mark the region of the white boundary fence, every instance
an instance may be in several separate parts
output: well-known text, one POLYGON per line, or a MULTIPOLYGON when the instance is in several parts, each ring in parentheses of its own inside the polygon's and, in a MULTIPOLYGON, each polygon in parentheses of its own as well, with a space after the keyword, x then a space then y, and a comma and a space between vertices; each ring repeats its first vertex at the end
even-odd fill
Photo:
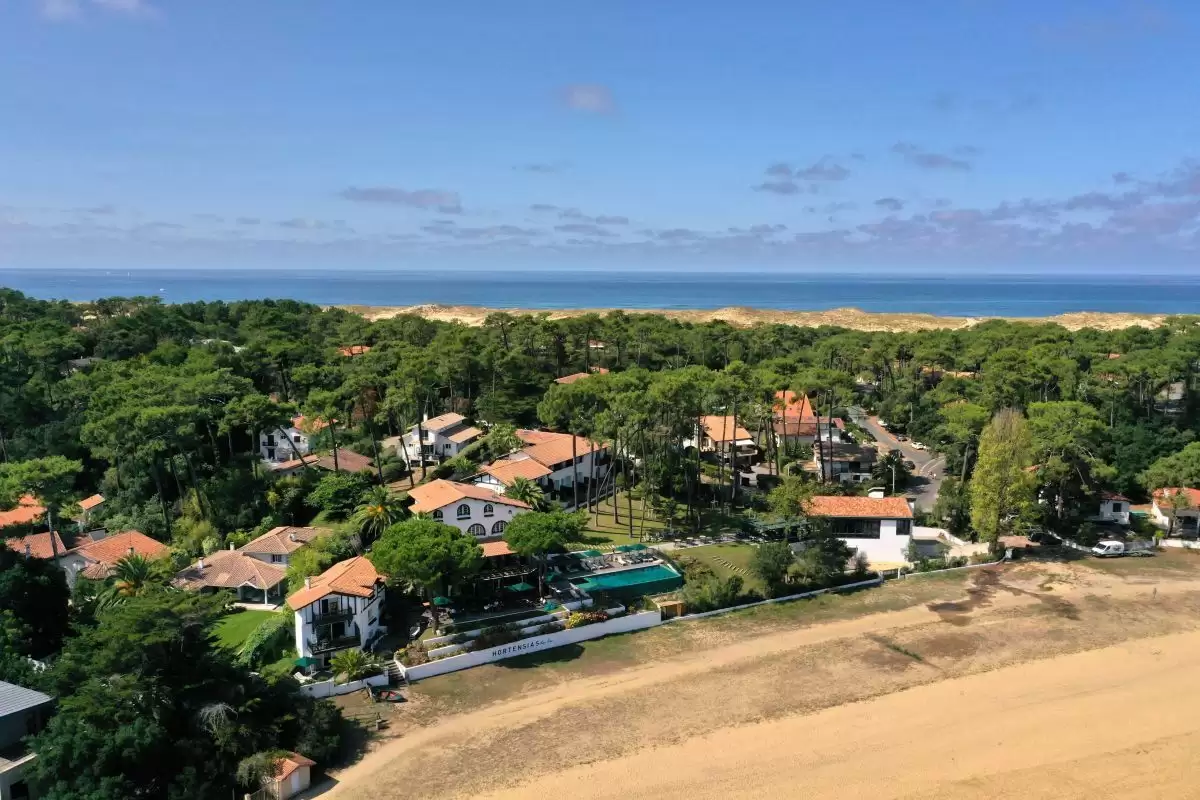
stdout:
POLYGON ((623 616, 603 622, 518 641, 483 650, 460 654, 410 667, 399 665, 400 672, 407 680, 412 681, 469 668, 518 656, 551 649, 605 636, 650 628, 662 623, 661 613, 656 610, 623 616))
POLYGON ((386 673, 342 684, 337 684, 332 680, 315 683, 301 684, 300 690, 316 698, 324 698, 351 693, 367 686, 379 687, 389 685, 389 679, 386 673))

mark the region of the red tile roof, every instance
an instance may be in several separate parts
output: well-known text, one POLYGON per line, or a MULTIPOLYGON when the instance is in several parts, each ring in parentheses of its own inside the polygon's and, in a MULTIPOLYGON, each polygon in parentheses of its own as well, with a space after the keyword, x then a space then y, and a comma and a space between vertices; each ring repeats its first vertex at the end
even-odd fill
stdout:
POLYGON ((731 441, 735 442, 753 438, 751 434, 743 427, 736 424, 734 416, 706 415, 700 419, 705 433, 713 442, 720 443, 731 441))
POLYGON ((555 379, 554 383, 561 384, 571 384, 581 379, 589 377, 594 374, 608 374, 610 370, 600 367, 593 367, 591 372, 581 372, 568 375, 555 379))
POLYGON ((514 552, 504 540, 488 542, 482 543, 483 558, 488 558, 497 557, 514 554, 514 552))
POLYGON ((127 531, 106 536, 102 539, 85 543, 69 551, 82 557, 88 562, 88 566, 80 573, 86 577, 98 580, 108 577, 112 568, 121 559, 134 553, 148 559, 155 559, 167 556, 171 550, 168 546, 138 531, 127 531))
POLYGON ((220 588, 235 589, 245 585, 261 590, 271 589, 286 580, 286 568, 261 561, 236 550, 218 550, 177 573, 172 583, 176 588, 194 590, 209 588, 220 588))
POLYGON ((310 418, 303 415, 299 415, 291 419, 291 427, 310 435, 314 434, 329 427, 329 423, 321 418, 317 417, 310 418))
POLYGON ((515 478, 520 477, 530 480, 535 480, 552 474, 551 470, 533 458, 502 459, 481 467, 481 472, 494 476, 502 485, 509 486, 515 478))
POLYGON ((775 393, 775 400, 774 407, 776 411, 788 416, 797 416, 803 418, 815 416, 810 400, 805 394, 798 394, 791 390, 782 390, 775 393))
POLYGON ((474 499, 496 504, 511 506, 523 509, 530 509, 529 505, 523 502, 505 497, 491 489, 481 485, 459 483, 442 479, 437 479, 411 489, 408 494, 414 501, 410 509, 413 513, 430 512, 458 502, 464 499, 474 499))
MULTIPOLYGON (((373 462, 367 457, 339 447, 336 466, 338 471, 352 473, 367 471, 373 469, 373 462)), ((315 462, 309 458, 307 463, 332 471, 336 468, 333 454, 317 456, 315 462)))
POLYGON ((274 780, 280 782, 286 781, 294 772, 302 767, 311 767, 315 766, 315 762, 295 752, 288 752, 285 757, 280 758, 273 776, 274 780))
POLYGON ((289 555, 318 537, 329 532, 325 529, 306 527, 294 527, 282 526, 273 529, 239 548, 240 553, 260 553, 276 555, 289 555))
POLYGON ((370 352, 372 348, 370 346, 362 345, 350 345, 352 346, 340 347, 338 352, 344 357, 353 357, 365 354, 370 352))
POLYGON ((288 597, 286 602, 294 610, 299 610, 331 594, 340 594, 361 597, 370 597, 376 585, 382 584, 385 580, 366 557, 358 556, 333 565, 323 573, 309 580, 309 585, 288 597))
POLYGON ((27 524, 35 521, 45 513, 46 509, 39 504, 33 496, 27 495, 20 498, 16 507, 7 511, 0 511, 0 528, 12 525, 27 524))
POLYGON ((453 412, 449 412, 438 416, 430 418, 421 423, 421 427, 424 431, 437 432, 462 424, 465 420, 463 415, 453 412))
POLYGON ((1191 507, 1196 508, 1200 508, 1200 489, 1190 488, 1173 488, 1175 487, 1156 490, 1153 495, 1154 503, 1161 508, 1163 504, 1160 502, 1178 493, 1186 494, 1191 507))
POLYGON ((1108 501, 1131 502, 1130 499, 1120 494, 1106 491, 1101 493, 1101 498, 1108 501))
POLYGON ((809 504, 809 514, 813 516, 847 518, 911 519, 913 514, 907 500, 901 497, 872 498, 864 497, 817 496, 812 498, 809 504))
POLYGON ((80 507, 85 511, 89 511, 103 503, 105 499, 101 494, 95 494, 78 502, 80 507))
POLYGON ((44 532, 5 540, 8 548, 24 555, 28 546, 29 555, 36 558, 49 559, 53 557, 55 552, 54 547, 57 546, 57 552, 60 556, 65 553, 66 549, 58 532, 44 532))

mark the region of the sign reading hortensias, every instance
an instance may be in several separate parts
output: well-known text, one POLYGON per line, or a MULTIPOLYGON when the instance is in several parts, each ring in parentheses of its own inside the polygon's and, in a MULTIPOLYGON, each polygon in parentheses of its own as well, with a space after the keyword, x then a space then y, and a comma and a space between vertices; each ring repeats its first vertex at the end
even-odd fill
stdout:
POLYGON ((555 645, 555 640, 548 638, 540 638, 520 641, 491 650, 489 656, 494 659, 500 659, 523 653, 534 651, 555 645))

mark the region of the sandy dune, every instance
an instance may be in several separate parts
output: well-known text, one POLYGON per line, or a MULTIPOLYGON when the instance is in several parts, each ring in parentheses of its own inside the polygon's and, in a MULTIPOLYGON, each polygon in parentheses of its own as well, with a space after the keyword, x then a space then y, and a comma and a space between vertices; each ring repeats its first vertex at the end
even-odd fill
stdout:
MULTIPOLYGON (((1193 572, 1115 575, 1071 567, 1045 565, 973 572, 965 591, 951 586, 948 600, 731 640, 719 633, 711 644, 613 672, 565 680, 407 730, 336 776, 339 783, 321 798, 373 799, 483 797, 499 800, 533 797, 663 800, 717 798, 993 798, 1200 797, 1192 756, 1200 740, 1200 695, 1188 689, 1194 666, 1200 663, 1200 585, 1193 572)), ((701 620, 684 624, 693 635, 714 628, 701 620)), ((650 635, 681 633, 663 628, 650 635)))
POLYGON ((935 683, 814 714, 726 730, 669 747, 645 750, 628 757, 570 769, 513 789, 480 796, 485 798, 584 797, 599 800, 702 800, 706 798, 997 798, 1200 797, 1200 776, 1194 768, 1194 749, 1200 742, 1200 694, 1185 689, 1180 676, 1191 674, 1200 660, 1200 632, 1157 638, 935 683))
MULTIPOLYGON (((474 306, 424 304, 412 306, 338 306, 372 320, 386 319, 404 314, 412 314, 434 320, 478 326, 492 313, 545 315, 552 319, 562 319, 591 314, 603 315, 619 310, 632 314, 655 314, 686 322, 699 323, 720 320, 736 327, 749 327, 760 324, 784 324, 811 327, 827 325, 865 331, 906 331, 969 328, 994 317, 948 317, 917 313, 873 313, 854 308, 845 308, 817 311, 760 309, 741 307, 730 307, 709 310, 584 308, 580 309, 499 309, 474 306)), ((1070 330, 1085 328, 1113 330, 1136 326, 1150 328, 1159 327, 1167 315, 1094 312, 1079 312, 1044 318, 1011 318, 1017 321, 1057 323, 1070 330)))

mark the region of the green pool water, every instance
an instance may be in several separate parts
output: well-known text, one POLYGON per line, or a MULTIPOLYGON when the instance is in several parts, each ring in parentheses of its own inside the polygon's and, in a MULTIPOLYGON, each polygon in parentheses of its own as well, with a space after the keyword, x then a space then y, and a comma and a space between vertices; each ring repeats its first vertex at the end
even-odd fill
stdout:
POLYGON ((683 582, 682 576, 673 568, 664 564, 658 564, 612 573, 592 575, 573 579, 571 582, 586 591, 605 591, 628 596, 636 596, 661 593, 678 588, 683 582))

